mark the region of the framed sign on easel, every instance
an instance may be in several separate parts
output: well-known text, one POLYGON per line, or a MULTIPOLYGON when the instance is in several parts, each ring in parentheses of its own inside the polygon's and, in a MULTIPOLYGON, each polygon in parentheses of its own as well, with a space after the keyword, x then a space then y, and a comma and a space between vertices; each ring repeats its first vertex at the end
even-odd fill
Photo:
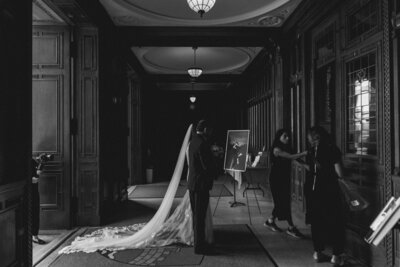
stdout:
MULTIPOLYGON (((229 174, 236 180, 237 175, 241 177, 241 172, 246 172, 248 150, 249 136, 250 130, 228 130, 227 134, 225 154, 224 161, 224 167, 225 173, 229 174)), ((235 180, 233 184, 234 186, 233 190, 234 192, 234 201, 230 203, 231 207, 240 206, 245 204, 236 201, 236 195, 235 180)))
POLYGON ((246 170, 247 162, 248 147, 249 137, 249 130, 228 130, 227 135, 224 163, 224 170, 244 172, 246 170))

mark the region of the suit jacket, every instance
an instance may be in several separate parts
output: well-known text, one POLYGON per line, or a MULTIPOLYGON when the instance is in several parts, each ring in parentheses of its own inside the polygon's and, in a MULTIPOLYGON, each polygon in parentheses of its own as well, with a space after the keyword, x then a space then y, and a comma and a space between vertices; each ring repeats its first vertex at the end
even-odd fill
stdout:
POLYGON ((189 161, 188 189, 192 191, 205 191, 211 190, 213 185, 213 181, 217 174, 216 167, 214 162, 212 153, 210 145, 205 139, 202 135, 196 134, 190 142, 188 151, 189 161))

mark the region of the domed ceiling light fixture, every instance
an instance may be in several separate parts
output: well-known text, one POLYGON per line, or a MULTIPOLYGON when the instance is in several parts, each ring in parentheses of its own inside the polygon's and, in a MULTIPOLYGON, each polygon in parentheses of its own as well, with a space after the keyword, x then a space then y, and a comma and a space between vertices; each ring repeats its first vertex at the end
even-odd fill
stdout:
POLYGON ((194 53, 194 66, 189 68, 188 67, 188 71, 187 69, 189 75, 193 78, 197 78, 201 75, 203 70, 200 68, 196 67, 196 53, 197 47, 193 47, 194 53))
POLYGON ((208 12, 214 5, 215 4, 215 0, 187 0, 187 2, 190 8, 194 11, 200 14, 201 19, 202 18, 204 13, 208 12))

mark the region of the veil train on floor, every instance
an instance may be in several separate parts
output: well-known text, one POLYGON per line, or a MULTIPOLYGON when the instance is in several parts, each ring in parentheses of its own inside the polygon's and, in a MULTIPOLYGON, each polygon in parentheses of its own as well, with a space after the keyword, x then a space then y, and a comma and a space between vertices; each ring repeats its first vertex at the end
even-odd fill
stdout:
POLYGON ((68 246, 59 251, 59 254, 63 253, 84 252, 88 253, 103 249, 112 250, 117 250, 138 248, 164 246, 175 243, 181 243, 189 245, 193 245, 193 239, 192 218, 188 191, 172 215, 167 219, 172 207, 173 202, 181 177, 185 160, 185 153, 188 145, 192 130, 192 125, 190 125, 185 135, 172 178, 169 185, 166 193, 158 210, 151 220, 147 223, 138 224, 121 227, 108 227, 95 231, 90 234, 77 238, 68 246))

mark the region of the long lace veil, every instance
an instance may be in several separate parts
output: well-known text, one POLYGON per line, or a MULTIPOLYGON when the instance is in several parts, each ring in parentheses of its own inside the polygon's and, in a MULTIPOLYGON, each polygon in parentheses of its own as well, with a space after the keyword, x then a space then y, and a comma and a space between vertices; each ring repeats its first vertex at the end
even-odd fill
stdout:
MULTIPOLYGON (((78 237, 68 246, 59 251, 59 254, 76 252, 80 251, 88 253, 103 249, 112 250, 117 250, 131 248, 140 248, 157 245, 167 245, 175 240, 170 238, 171 234, 166 233, 166 229, 176 229, 174 222, 178 219, 173 218, 175 213, 166 221, 167 218, 170 213, 175 195, 180 181, 185 160, 185 155, 192 129, 192 125, 190 125, 187 131, 183 141, 173 175, 165 195, 159 208, 156 213, 148 223, 123 227, 103 228, 83 237, 78 237), (168 240, 160 240, 163 238, 168 240)), ((186 232, 191 231, 191 217, 184 213, 178 216, 182 219, 189 218, 190 220, 185 219, 185 236, 191 236, 191 233, 186 232)), ((185 210, 184 205, 188 206, 189 200, 187 202, 188 194, 185 195, 180 204, 176 209, 185 210)), ((180 241, 183 238, 177 237, 177 229, 173 234, 176 240, 180 241)), ((189 244, 192 241, 184 241, 189 244)))

